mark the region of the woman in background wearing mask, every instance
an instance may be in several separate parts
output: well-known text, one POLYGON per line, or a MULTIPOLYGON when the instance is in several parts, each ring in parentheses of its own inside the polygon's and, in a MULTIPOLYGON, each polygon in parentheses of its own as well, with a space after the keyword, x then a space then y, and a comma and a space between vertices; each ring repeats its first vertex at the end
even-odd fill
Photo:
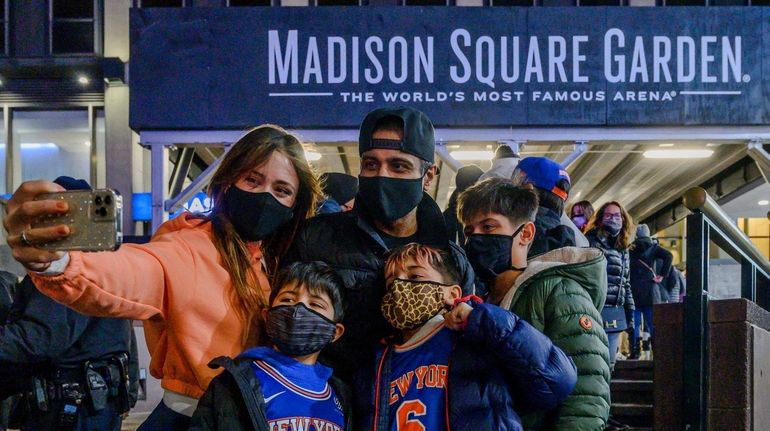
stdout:
POLYGON ((630 286, 630 270, 629 249, 633 240, 632 236, 635 231, 632 218, 619 203, 614 201, 606 203, 600 207, 589 224, 586 235, 592 247, 599 248, 604 251, 607 262, 607 296, 602 313, 605 330, 608 336, 611 366, 614 366, 620 342, 620 335, 622 331, 633 332, 634 324, 634 305, 632 293, 630 286))
POLYGON ((270 291, 269 277, 274 275, 300 224, 313 215, 320 193, 320 186, 305 159, 300 141, 279 127, 266 125, 251 130, 237 142, 227 154, 211 180, 208 191, 215 204, 210 214, 183 214, 161 226, 147 245, 124 244, 119 251, 94 253, 51 253, 34 246, 64 237, 70 232, 67 226, 31 229, 30 224, 39 215, 67 212, 66 204, 55 201, 32 201, 39 193, 63 191, 57 184, 41 181, 24 182, 9 202, 5 226, 14 255, 29 271, 36 285, 42 292, 84 314, 143 320, 151 356, 150 373, 160 379, 165 392, 161 402, 139 430, 186 430, 197 402, 217 372, 207 367, 208 360, 223 355, 234 356, 258 342, 262 328, 259 318, 266 307, 270 291))
POLYGON ((594 213, 594 209, 591 203, 587 200, 583 200, 572 205, 570 209, 570 218, 576 226, 581 232, 586 233, 588 224, 594 213))

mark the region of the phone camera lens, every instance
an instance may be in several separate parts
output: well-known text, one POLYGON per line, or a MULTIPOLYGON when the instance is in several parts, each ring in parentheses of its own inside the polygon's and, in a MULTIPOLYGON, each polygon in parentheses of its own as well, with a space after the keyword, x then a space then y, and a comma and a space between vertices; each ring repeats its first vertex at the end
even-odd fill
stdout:
POLYGON ((112 200, 111 196, 106 196, 105 195, 104 200, 105 205, 110 205, 112 204, 112 200))
POLYGON ((102 203, 102 198, 100 196, 96 196, 94 201, 96 205, 101 205, 102 203))
POLYGON ((107 214, 107 212, 106 208, 102 207, 97 210, 97 211, 100 216, 105 217, 107 214))

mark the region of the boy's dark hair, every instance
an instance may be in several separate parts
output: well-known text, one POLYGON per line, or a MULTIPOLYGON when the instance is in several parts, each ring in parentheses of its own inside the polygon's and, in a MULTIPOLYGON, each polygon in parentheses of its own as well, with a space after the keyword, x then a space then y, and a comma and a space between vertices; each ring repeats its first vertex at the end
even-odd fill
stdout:
POLYGON ((451 255, 445 251, 425 245, 414 243, 410 243, 406 245, 392 250, 389 254, 385 264, 385 274, 394 272, 398 267, 403 267, 407 259, 412 258, 422 265, 429 266, 435 269, 442 275, 444 284, 459 284, 461 279, 459 272, 451 255))
POLYGON ((501 178, 490 178, 472 186, 460 195, 458 201, 458 219, 465 224, 470 220, 481 214, 497 213, 506 217, 515 225, 527 222, 534 222, 535 220, 539 203, 538 194, 534 191, 527 188, 518 187, 509 180, 501 178))
POLYGON ((276 281, 271 290, 269 301, 271 305, 283 287, 290 283, 295 283, 297 287, 303 287, 311 293, 315 294, 324 293, 330 298, 334 311, 334 321, 339 322, 343 320, 345 308, 344 297, 344 283, 338 274, 326 263, 319 261, 311 262, 295 262, 282 270, 278 275, 276 281))
MULTIPOLYGON (((550 191, 535 187, 539 200, 539 205, 554 211, 559 215, 563 214, 565 207, 565 200, 550 191)), ((565 180, 559 180, 556 186, 568 193, 569 193, 571 187, 569 182, 565 180)))

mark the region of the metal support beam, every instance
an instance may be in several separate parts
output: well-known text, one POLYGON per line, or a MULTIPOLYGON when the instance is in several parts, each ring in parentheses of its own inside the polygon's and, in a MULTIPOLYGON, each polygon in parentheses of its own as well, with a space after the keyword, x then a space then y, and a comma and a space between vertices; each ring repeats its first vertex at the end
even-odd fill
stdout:
POLYGON ((703 213, 694 213, 687 217, 687 271, 686 275, 687 291, 685 300, 683 362, 683 386, 684 392, 683 421, 685 429, 691 431, 705 431, 707 412, 707 374, 708 370, 707 355, 707 327, 709 248, 709 226, 703 213))
POLYGON ((171 175, 169 186, 169 196, 175 196, 179 194, 189 173, 195 153, 195 149, 191 147, 183 147, 181 150, 171 175))
POLYGON ((770 184, 770 153, 764 150, 762 141, 755 140, 749 143, 747 147, 747 152, 751 158, 755 160, 760 171, 766 182, 766 183, 770 184))
POLYGON ((164 145, 151 145, 151 188, 152 210, 151 231, 153 234, 165 220, 167 215, 164 209, 164 202, 167 196, 168 184, 167 178, 168 176, 168 148, 164 145))
POLYGON ((588 143, 585 141, 576 141, 574 147, 573 151, 563 160, 561 164, 564 169, 568 168, 575 162, 584 155, 588 148, 588 143))
MULTIPOLYGON (((632 168, 640 162, 644 158, 641 154, 633 152, 629 154, 593 187, 590 192, 585 194, 583 199, 593 202, 598 202, 603 195, 614 186, 624 183, 623 178, 629 175, 633 172, 632 168)), ((633 151, 641 150, 642 146, 636 146, 633 151)))
POLYGON ((464 166, 462 162, 459 161, 452 157, 447 148, 445 142, 436 142, 435 148, 435 152, 444 163, 447 166, 455 172, 464 166))
POLYGON ((199 175, 183 190, 178 194, 164 201, 164 207, 166 212, 172 212, 181 207, 182 204, 187 201, 204 188, 209 182, 227 153, 230 150, 231 146, 227 145, 224 149, 224 153, 211 164, 199 175))

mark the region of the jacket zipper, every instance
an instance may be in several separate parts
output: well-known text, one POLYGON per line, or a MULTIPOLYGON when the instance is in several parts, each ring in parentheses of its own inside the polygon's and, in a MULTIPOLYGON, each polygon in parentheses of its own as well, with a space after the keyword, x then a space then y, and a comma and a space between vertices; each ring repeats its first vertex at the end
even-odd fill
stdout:
POLYGON ((376 376, 375 395, 375 410, 372 427, 372 431, 377 431, 377 426, 379 413, 380 401, 380 389, 382 372, 382 368, 384 364, 385 359, 391 347, 390 345, 384 349, 381 357, 379 363, 376 376))

